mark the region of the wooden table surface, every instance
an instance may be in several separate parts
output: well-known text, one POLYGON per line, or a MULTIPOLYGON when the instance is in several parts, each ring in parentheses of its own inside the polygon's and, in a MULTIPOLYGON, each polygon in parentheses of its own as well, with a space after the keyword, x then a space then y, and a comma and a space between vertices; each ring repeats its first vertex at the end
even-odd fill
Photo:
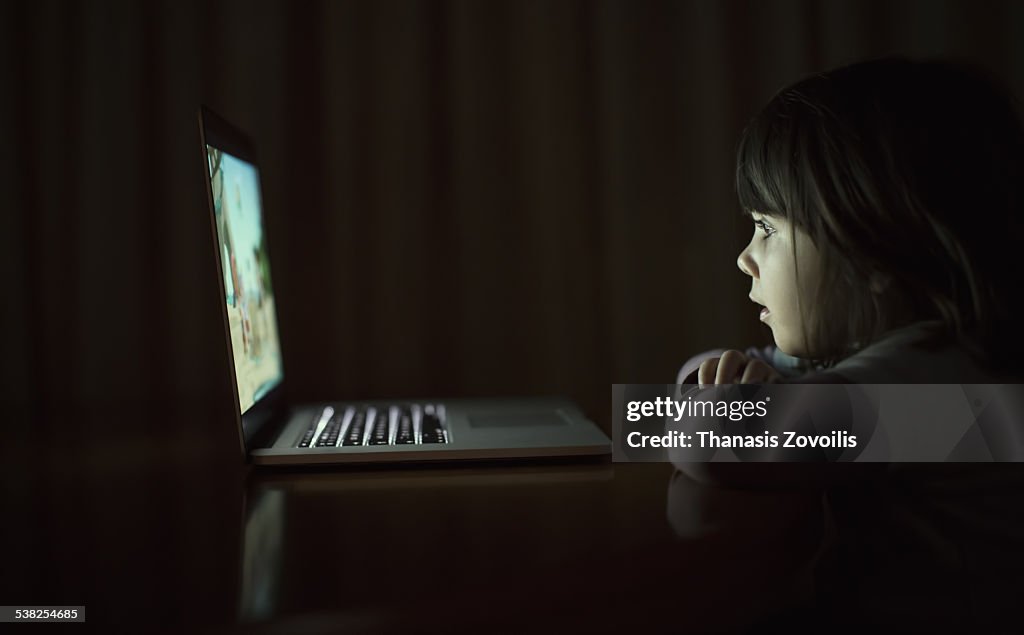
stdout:
POLYGON ((246 466, 220 436, 216 445, 181 439, 175 442, 5 447, 3 455, 3 605, 85 605, 88 626, 107 631, 270 633, 429 632, 672 632, 813 630, 993 630, 1016 617, 1024 558, 1024 471, 1016 465, 930 466, 894 471, 888 478, 821 489, 746 491, 698 484, 666 464, 614 464, 609 462, 485 463, 384 469, 268 470, 246 466))

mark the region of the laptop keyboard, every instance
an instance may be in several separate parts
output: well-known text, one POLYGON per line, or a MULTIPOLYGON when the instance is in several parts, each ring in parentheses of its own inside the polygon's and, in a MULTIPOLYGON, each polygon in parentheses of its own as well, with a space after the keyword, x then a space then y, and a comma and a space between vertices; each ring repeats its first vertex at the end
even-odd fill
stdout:
POLYGON ((443 444, 449 442, 444 406, 437 404, 416 405, 411 406, 349 407, 336 409, 329 405, 315 417, 295 447, 329 447, 346 446, 443 444))

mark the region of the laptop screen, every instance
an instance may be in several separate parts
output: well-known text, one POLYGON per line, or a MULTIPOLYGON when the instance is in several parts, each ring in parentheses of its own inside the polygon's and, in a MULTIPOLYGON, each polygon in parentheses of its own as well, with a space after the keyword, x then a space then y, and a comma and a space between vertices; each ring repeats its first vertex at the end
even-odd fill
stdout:
POLYGON ((243 414, 284 379, 268 257, 264 239, 259 175, 255 166, 207 143, 206 147, 218 245, 221 260, 232 352, 240 410, 243 414))

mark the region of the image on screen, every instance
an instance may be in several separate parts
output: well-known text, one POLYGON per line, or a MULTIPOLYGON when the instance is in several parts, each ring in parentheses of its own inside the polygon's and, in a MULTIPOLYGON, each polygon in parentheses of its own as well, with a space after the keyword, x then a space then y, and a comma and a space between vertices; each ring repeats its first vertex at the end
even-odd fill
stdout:
POLYGON ((283 375, 269 262, 264 237, 258 172, 253 165, 207 144, 207 154, 218 244, 220 250, 232 351, 241 413, 245 413, 249 408, 283 380, 283 375))

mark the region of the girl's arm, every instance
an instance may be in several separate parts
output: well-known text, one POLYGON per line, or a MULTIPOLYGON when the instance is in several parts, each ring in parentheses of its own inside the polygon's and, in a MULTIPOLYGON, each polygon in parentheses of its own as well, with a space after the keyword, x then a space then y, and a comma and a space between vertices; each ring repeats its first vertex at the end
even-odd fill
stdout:
MULTIPOLYGON (((844 463, 691 463, 673 461, 676 468, 691 478, 701 483, 733 488, 770 489, 821 489, 835 484, 877 479, 885 473, 885 464, 844 463)), ((851 383, 836 372, 804 372, 799 359, 780 352, 774 345, 761 348, 752 347, 743 352, 751 359, 758 359, 770 365, 786 378, 784 383, 851 383)), ((677 383, 697 384, 697 370, 705 360, 722 356, 728 349, 716 349, 691 357, 678 372, 677 383)))
MULTIPOLYGON (((809 370, 803 360, 780 351, 776 346, 771 345, 759 348, 755 347, 747 348, 743 353, 747 358, 759 360, 771 367, 782 376, 782 383, 851 383, 839 374, 826 371, 819 371, 809 370)), ((702 363, 709 359, 721 357, 729 349, 714 349, 694 356, 687 360, 677 374, 677 384, 698 384, 698 372, 702 363)))
MULTIPOLYGON (((793 376, 792 371, 784 362, 786 357, 790 357, 778 351, 776 346, 766 346, 762 348, 752 347, 748 348, 743 352, 749 358, 761 360, 774 368, 785 377, 793 376)), ((707 359, 720 357, 729 349, 714 349, 699 354, 692 357, 685 362, 677 374, 677 384, 690 383, 697 383, 697 373, 701 364, 707 359)))

